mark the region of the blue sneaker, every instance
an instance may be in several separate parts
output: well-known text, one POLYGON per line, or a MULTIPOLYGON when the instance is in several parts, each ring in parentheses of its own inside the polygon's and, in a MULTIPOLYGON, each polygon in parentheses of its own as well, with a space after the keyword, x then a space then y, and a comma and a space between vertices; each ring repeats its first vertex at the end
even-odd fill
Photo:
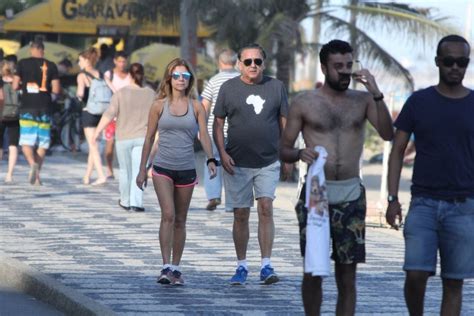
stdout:
POLYGON ((235 274, 234 275, 231 279, 230 281, 231 285, 241 285, 245 284, 247 278, 248 272, 249 271, 242 266, 239 266, 236 270, 235 274))
POLYGON ((274 269, 269 265, 267 265, 263 267, 260 272, 260 279, 262 282, 262 284, 266 284, 267 285, 275 283, 279 281, 279 279, 277 275, 274 271, 274 269))

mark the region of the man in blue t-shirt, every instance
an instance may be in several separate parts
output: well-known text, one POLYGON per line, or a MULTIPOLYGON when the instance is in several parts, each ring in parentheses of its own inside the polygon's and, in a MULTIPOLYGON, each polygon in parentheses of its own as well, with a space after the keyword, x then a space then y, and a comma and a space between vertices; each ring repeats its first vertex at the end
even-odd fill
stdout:
POLYGON ((441 276, 443 283, 443 297, 440 315, 459 315, 461 311, 463 278, 474 278, 474 91, 464 87, 462 83, 469 62, 470 44, 463 38, 456 35, 448 35, 439 42, 435 62, 439 70, 439 81, 437 85, 416 92, 408 99, 395 123, 396 131, 389 162, 387 222, 394 228, 398 228, 396 221, 402 218, 401 208, 397 195, 404 152, 411 134, 415 135, 417 153, 415 159, 411 190, 412 198, 404 228, 405 246, 405 262, 403 267, 406 272, 405 293, 406 302, 410 315, 422 315, 425 291, 428 277, 435 274, 438 248, 441 260, 441 276))

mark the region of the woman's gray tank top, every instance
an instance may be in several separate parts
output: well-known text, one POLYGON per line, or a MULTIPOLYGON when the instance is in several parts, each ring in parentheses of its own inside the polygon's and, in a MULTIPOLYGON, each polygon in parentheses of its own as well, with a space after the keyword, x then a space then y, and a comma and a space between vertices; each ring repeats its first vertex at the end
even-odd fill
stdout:
POLYGON ((171 114, 169 108, 169 100, 165 99, 164 106, 158 125, 159 136, 158 145, 158 151, 154 160, 154 164, 166 169, 175 170, 184 170, 195 169, 194 143, 198 130, 198 125, 191 99, 189 102, 186 114, 179 116, 171 114))

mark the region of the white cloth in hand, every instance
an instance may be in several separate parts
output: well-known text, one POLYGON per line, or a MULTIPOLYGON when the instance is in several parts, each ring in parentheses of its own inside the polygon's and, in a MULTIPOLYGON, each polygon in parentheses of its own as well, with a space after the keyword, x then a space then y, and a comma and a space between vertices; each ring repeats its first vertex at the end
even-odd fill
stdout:
POLYGON ((312 163, 308 171, 306 181, 306 198, 305 205, 308 210, 306 233, 306 241, 304 269, 305 273, 310 273, 314 276, 330 276, 330 228, 328 200, 326 186, 326 181, 324 171, 324 167, 327 157, 327 152, 325 148, 321 146, 316 146, 315 149, 319 154, 317 159, 312 163))

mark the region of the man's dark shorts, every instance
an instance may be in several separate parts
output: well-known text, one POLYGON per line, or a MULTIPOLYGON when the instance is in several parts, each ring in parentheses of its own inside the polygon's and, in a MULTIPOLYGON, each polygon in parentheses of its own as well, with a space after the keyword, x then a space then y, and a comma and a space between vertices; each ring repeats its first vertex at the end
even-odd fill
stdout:
MULTIPOLYGON (((330 220, 331 226, 330 228, 333 248, 332 259, 337 263, 344 264, 361 263, 365 262, 365 228, 366 206, 366 199, 365 188, 361 184, 361 194, 357 200, 333 205, 329 205, 330 220)), ((306 225, 308 209, 305 206, 305 185, 304 183, 295 210, 298 218, 300 238, 300 248, 302 256, 305 256, 306 238, 306 225)))

